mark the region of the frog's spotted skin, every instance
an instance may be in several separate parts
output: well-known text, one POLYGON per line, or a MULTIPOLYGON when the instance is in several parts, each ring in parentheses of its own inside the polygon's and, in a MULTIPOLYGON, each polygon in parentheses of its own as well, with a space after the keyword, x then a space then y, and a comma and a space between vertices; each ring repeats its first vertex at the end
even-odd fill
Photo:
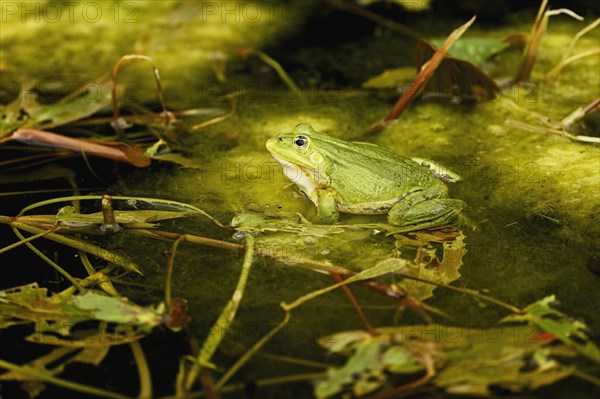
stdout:
POLYGON ((447 187, 440 179, 455 181, 460 179, 456 174, 431 161, 419 158, 413 159, 402 157, 391 151, 373 144, 340 140, 315 131, 310 125, 302 123, 296 126, 294 132, 281 134, 267 141, 266 146, 276 160, 282 164, 286 176, 299 187, 317 207, 316 223, 334 223, 338 218, 338 211, 355 214, 388 214, 388 223, 398 226, 412 226, 416 229, 434 227, 452 222, 465 206, 464 201, 447 198, 447 187))

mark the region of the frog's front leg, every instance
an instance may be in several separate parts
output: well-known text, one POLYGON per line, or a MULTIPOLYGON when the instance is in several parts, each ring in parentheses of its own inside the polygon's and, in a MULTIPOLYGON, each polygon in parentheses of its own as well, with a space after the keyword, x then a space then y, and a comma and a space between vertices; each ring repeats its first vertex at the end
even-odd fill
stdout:
POLYGON ((450 223, 455 220, 464 208, 466 204, 462 200, 445 198, 432 198, 426 193, 422 191, 418 191, 409 194, 391 208, 388 214, 388 222, 393 225, 400 226, 411 226, 416 230, 445 225, 450 223))
POLYGON ((337 210, 336 201, 332 193, 327 190, 317 190, 317 214, 313 220, 313 223, 318 224, 333 224, 338 220, 339 214, 337 210))

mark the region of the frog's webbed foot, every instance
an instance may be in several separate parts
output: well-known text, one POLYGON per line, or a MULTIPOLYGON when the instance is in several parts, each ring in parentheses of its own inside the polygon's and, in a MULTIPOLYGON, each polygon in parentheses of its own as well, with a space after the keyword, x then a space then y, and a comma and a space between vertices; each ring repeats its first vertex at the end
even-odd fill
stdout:
POLYGON ((326 192, 321 192, 318 197, 317 214, 313 220, 313 224, 332 224, 338 221, 339 215, 338 211, 337 211, 335 198, 330 194, 326 192))
POLYGON ((393 206, 388 214, 388 222, 393 225, 400 226, 413 226, 416 230, 445 225, 450 223, 456 220, 466 205, 463 200, 444 198, 436 198, 432 199, 428 199, 418 202, 408 200, 404 200, 393 206))

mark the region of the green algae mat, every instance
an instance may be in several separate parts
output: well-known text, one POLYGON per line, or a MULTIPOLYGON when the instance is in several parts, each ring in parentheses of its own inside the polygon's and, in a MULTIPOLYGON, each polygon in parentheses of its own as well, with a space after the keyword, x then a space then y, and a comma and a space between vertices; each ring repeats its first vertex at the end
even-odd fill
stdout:
POLYGON ((600 44, 600 9, 591 2, 541 2, 530 9, 502 0, 489 7, 429 1, 306 1, 162 1, 0 2, 0 385, 0 398, 386 398, 493 397, 596 398, 600 392, 600 44))

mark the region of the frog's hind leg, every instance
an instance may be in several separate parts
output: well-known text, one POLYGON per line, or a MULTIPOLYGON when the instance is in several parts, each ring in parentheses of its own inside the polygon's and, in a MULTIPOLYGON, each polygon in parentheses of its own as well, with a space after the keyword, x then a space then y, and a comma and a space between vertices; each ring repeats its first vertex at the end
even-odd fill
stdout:
POLYGON ((416 230, 445 225, 454 221, 460 214, 466 205, 463 200, 444 198, 437 198, 429 199, 421 192, 411 194, 392 207, 388 215, 388 222, 393 225, 400 226, 411 226, 416 230))

